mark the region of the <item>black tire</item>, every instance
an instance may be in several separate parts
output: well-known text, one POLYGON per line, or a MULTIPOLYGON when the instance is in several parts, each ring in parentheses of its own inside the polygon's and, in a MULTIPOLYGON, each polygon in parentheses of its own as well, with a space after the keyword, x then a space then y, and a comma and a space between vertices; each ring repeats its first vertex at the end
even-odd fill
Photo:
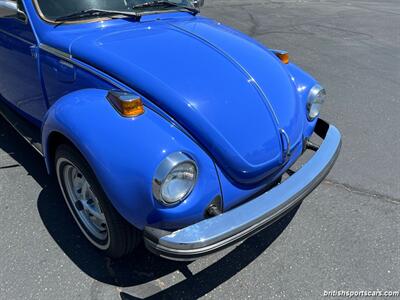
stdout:
POLYGON ((86 161, 76 148, 66 144, 62 144, 56 149, 55 158, 55 168, 59 184, 65 200, 78 226, 87 239, 97 248, 106 255, 113 258, 119 258, 127 255, 131 253, 141 241, 141 232, 126 221, 115 209, 105 194, 94 173, 86 161), (90 191, 90 195, 94 195, 96 202, 96 208, 99 208, 102 215, 105 219, 105 223, 100 224, 105 228, 101 233, 101 238, 99 238, 88 228, 92 227, 84 224, 91 218, 90 214, 80 206, 76 204, 77 201, 72 200, 73 195, 69 197, 72 189, 68 187, 68 174, 66 170, 73 169, 74 166, 80 173, 74 178, 85 179, 88 184, 86 187, 90 191), (86 216, 82 217, 84 211, 86 216))

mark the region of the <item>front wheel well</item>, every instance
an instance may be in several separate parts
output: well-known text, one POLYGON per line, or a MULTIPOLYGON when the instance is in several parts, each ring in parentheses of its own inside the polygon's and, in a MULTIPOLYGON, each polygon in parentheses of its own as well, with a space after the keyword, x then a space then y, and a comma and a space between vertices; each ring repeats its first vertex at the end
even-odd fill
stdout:
POLYGON ((64 135, 58 132, 52 132, 49 136, 47 140, 47 145, 46 158, 48 171, 50 174, 54 174, 55 168, 54 164, 55 154, 57 149, 60 145, 65 144, 70 146, 74 148, 79 152, 80 152, 72 142, 64 135))

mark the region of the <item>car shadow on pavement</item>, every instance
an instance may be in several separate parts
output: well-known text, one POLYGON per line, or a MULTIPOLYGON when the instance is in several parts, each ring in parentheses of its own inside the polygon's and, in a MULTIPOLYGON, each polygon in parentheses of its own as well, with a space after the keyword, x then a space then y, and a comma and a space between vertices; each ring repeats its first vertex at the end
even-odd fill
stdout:
POLYGON ((263 253, 288 225, 296 213, 299 206, 295 207, 291 212, 267 229, 246 240, 220 259, 193 275, 189 268, 191 262, 175 262, 160 258, 147 251, 142 244, 131 256, 118 260, 113 260, 103 255, 92 246, 83 236, 75 224, 61 195, 54 177, 47 174, 44 162, 41 156, 37 153, 0 117, 0 148, 7 153, 19 164, 23 167, 42 188, 37 201, 37 208, 43 223, 51 236, 71 261, 90 277, 98 281, 121 288, 120 295, 123 300, 142 299, 135 291, 135 287, 146 288, 145 284, 157 281, 162 277, 177 271, 181 272, 186 279, 169 287, 162 289, 160 288, 146 298, 198 298, 211 291, 243 269, 263 253))

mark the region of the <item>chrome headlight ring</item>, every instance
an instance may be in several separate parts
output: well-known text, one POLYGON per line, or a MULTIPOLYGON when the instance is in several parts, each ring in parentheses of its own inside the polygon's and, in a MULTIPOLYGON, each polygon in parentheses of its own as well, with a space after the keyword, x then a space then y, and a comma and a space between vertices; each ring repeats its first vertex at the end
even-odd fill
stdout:
POLYGON ((324 102, 325 102, 326 96, 326 92, 324 88, 320 85, 316 83, 311 89, 308 95, 307 104, 307 117, 309 121, 313 121, 314 120, 319 116, 321 107, 324 102))
POLYGON ((197 181, 198 170, 195 161, 185 154, 181 152, 176 152, 167 156, 159 165, 155 173, 152 184, 152 191, 155 198, 157 200, 164 205, 168 206, 175 205, 185 200, 193 190, 197 181))

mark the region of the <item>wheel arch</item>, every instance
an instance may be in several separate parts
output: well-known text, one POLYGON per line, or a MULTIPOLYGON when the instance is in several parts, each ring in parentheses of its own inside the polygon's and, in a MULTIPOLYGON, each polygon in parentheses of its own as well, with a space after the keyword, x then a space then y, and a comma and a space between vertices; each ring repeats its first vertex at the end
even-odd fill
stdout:
POLYGON ((204 210, 210 201, 221 194, 219 182, 214 162, 204 151, 178 128, 147 107, 144 114, 135 118, 123 118, 106 99, 107 90, 91 89, 85 89, 70 93, 61 98, 50 108, 45 117, 42 128, 42 145, 47 168, 50 173, 54 168, 54 155, 56 147, 61 143, 67 143, 74 146, 86 161, 97 178, 105 193, 117 211, 133 225, 141 230, 146 226, 175 228, 183 227, 203 219, 204 210), (200 171, 200 176, 196 187, 188 199, 183 203, 173 208, 166 209, 154 199, 152 192, 152 183, 155 171, 162 160, 169 154, 180 151, 184 152, 196 160, 200 171))
POLYGON ((66 144, 74 148, 83 156, 82 154, 72 141, 67 137, 63 134, 57 131, 54 131, 50 132, 47 138, 47 142, 44 148, 45 157, 45 161, 47 170, 50 175, 54 175, 55 173, 55 167, 54 163, 56 151, 59 146, 63 144, 66 144))

